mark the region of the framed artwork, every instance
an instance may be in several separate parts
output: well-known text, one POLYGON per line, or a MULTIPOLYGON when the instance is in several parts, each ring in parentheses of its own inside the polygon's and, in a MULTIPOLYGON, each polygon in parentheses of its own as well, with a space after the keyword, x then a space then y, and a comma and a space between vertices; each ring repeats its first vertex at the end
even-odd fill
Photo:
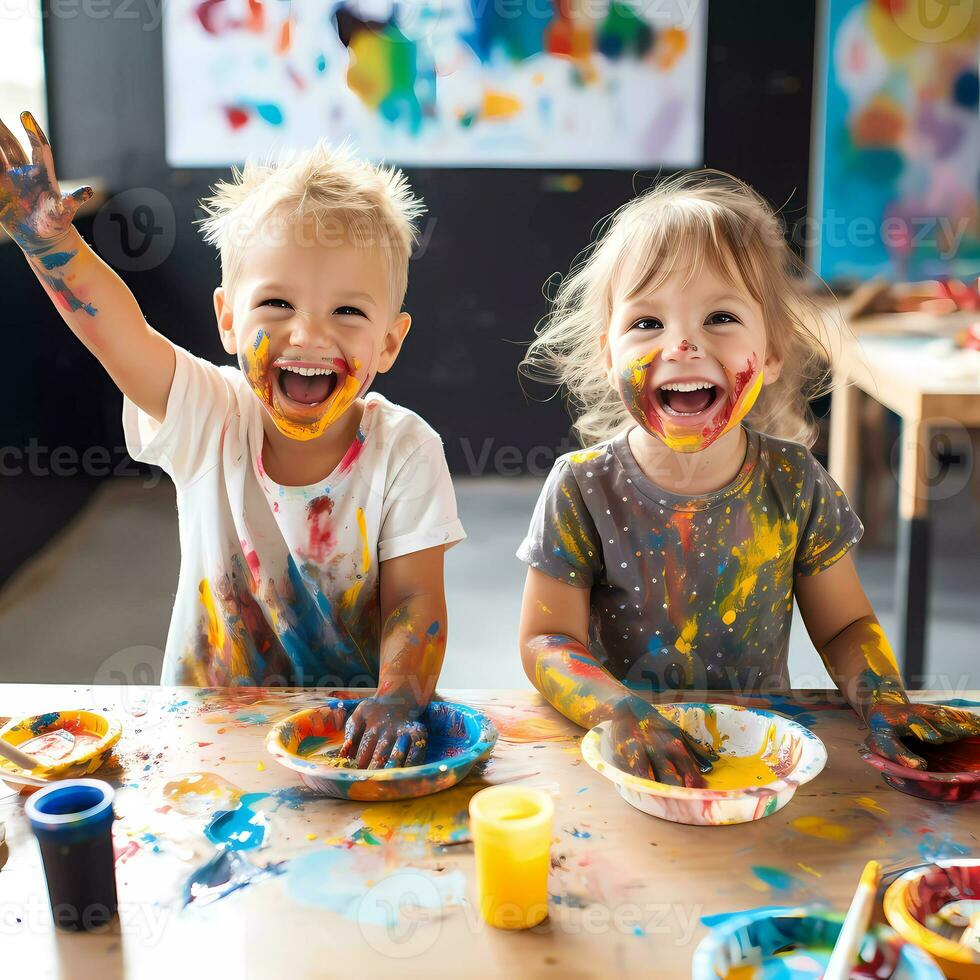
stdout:
POLYGON ((335 143, 348 138, 363 156, 414 166, 622 167, 699 165, 702 158, 706 3, 692 0, 307 0, 168 0, 164 10, 167 158, 174 167, 226 165, 281 147, 306 146, 322 136, 335 143))
POLYGON ((976 276, 980 270, 980 118, 978 111, 978 40, 980 36, 980 4, 916 0, 898 3, 881 0, 826 0, 822 8, 819 102, 815 119, 813 208, 810 232, 811 263, 826 280, 838 277, 912 279, 976 276))

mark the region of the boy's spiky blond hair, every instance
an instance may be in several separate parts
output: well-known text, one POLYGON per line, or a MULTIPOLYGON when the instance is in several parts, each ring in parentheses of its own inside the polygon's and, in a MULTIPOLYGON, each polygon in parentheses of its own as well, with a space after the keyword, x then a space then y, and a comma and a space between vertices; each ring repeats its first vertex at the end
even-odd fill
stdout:
POLYGON ((377 247, 384 253, 389 269, 393 313, 400 311, 407 288, 409 258, 417 238, 416 220, 426 211, 423 202, 413 194, 405 176, 397 169, 369 163, 356 157, 348 144, 333 148, 323 139, 306 151, 281 151, 262 162, 249 159, 241 170, 233 168, 231 181, 219 181, 200 203, 207 216, 199 221, 205 240, 220 250, 223 286, 231 293, 239 274, 244 250, 256 239, 275 238, 305 219, 314 219, 318 230, 331 229, 329 241, 343 241, 365 247, 377 247))
POLYGON ((552 311, 539 325, 520 368, 525 377, 561 385, 571 406, 575 429, 584 446, 606 440, 632 423, 621 398, 608 382, 600 337, 607 331, 615 297, 657 289, 677 270, 692 279, 706 262, 732 284, 745 288, 762 307, 769 346, 784 360, 779 378, 764 388, 747 421, 765 433, 811 445, 817 433, 808 400, 830 389, 831 347, 840 325, 835 317, 825 317, 807 293, 805 278, 808 272, 788 246, 778 216, 759 194, 741 181, 723 172, 704 170, 669 179, 632 200, 599 225, 598 237, 576 260, 569 275, 561 280, 551 299, 552 311))

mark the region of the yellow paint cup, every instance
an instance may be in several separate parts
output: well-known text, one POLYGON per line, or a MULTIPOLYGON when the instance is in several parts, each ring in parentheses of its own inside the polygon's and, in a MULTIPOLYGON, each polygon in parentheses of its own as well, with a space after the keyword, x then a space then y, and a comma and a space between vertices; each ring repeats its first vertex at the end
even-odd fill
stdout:
POLYGON ((539 924, 548 915, 547 890, 554 809, 553 799, 545 791, 511 786, 494 786, 480 791, 471 798, 469 806, 470 821, 475 850, 480 908, 484 921, 495 927, 505 929, 526 929, 539 924))

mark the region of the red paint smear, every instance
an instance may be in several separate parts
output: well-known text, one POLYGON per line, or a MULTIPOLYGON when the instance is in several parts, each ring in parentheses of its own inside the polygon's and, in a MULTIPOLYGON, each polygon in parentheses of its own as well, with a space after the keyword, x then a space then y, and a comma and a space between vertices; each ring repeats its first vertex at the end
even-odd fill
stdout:
MULTIPOLYGON (((237 596, 241 620, 259 652, 264 654, 278 644, 278 639, 250 591, 241 587, 237 592, 237 596)), ((277 667, 277 672, 284 672, 277 667)))
POLYGON ((202 0, 194 11, 203 29, 211 35, 219 35, 223 33, 243 29, 258 34, 262 33, 265 28, 265 12, 262 0, 248 0, 248 15, 244 20, 218 19, 219 8, 224 4, 226 0, 202 0))
POLYGON ((202 27, 208 33, 214 35, 219 34, 220 30, 213 19, 213 15, 218 7, 224 3, 224 0, 204 0, 197 7, 195 12, 202 27))
POLYGON ((243 109, 236 107, 225 107, 226 118, 230 126, 234 130, 238 130, 248 123, 249 119, 249 114, 243 109))
POLYGON ((573 52, 573 46, 572 42, 574 27, 570 14, 569 5, 569 0, 558 0, 555 6, 556 16, 545 32, 545 42, 546 48, 550 54, 558 56, 571 56, 573 52))
POLYGON ((243 22, 243 26, 248 30, 254 33, 261 33, 265 28, 264 5, 262 0, 249 0, 249 16, 248 20, 243 22))
POLYGON ((198 747, 205 747, 209 746, 213 744, 212 742, 200 742, 200 741, 196 743, 198 747))
POLYGON ((670 523, 675 527, 678 533, 681 545, 682 552, 686 553, 691 550, 691 541, 693 533, 693 514, 686 512, 673 512, 670 519, 670 523))
POLYGON ((307 507, 307 517, 310 525, 308 549, 308 553, 314 560, 323 561, 333 549, 334 541, 329 517, 333 509, 333 503, 329 496, 325 495, 310 502, 307 507))
POLYGON ((118 865, 126 862, 133 856, 141 850, 140 844, 136 840, 131 840, 122 848, 115 849, 115 863, 118 865))
POLYGON ((288 19, 281 25, 280 32, 275 49, 277 54, 284 54, 290 49, 292 37, 292 27, 291 20, 288 19))
POLYGON ((259 580, 261 572, 259 559, 255 550, 249 547, 247 541, 241 540, 240 542, 246 562, 254 580, 259 580))
POLYGON ((172 806, 168 804, 155 808, 155 812, 162 813, 160 814, 165 814, 171 810, 172 806))
POLYGON ((714 437, 725 428, 740 397, 755 375, 756 360, 754 355, 748 362, 744 370, 736 373, 734 387, 725 410, 717 415, 702 431, 702 438, 706 440, 714 437))
POLYGON ((363 433, 359 431, 357 437, 346 452, 340 463, 340 472, 347 472, 355 463, 363 450, 364 442, 364 437, 363 433))
POLYGON ((287 70, 290 78, 298 89, 302 91, 306 89, 306 84, 305 80, 292 66, 288 66, 287 70))

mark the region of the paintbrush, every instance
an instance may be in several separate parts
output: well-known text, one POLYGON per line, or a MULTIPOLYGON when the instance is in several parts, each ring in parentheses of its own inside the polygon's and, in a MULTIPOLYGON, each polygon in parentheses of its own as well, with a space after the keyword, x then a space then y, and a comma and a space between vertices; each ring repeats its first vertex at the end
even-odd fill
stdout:
POLYGON ((878 884, 881 872, 881 866, 876 860, 868 861, 862 873, 827 966, 823 976, 824 980, 848 980, 856 960, 874 908, 878 884))
POLYGON ((41 764, 38 759, 20 750, 4 739, 0 737, 0 755, 29 772, 35 769, 41 764))

